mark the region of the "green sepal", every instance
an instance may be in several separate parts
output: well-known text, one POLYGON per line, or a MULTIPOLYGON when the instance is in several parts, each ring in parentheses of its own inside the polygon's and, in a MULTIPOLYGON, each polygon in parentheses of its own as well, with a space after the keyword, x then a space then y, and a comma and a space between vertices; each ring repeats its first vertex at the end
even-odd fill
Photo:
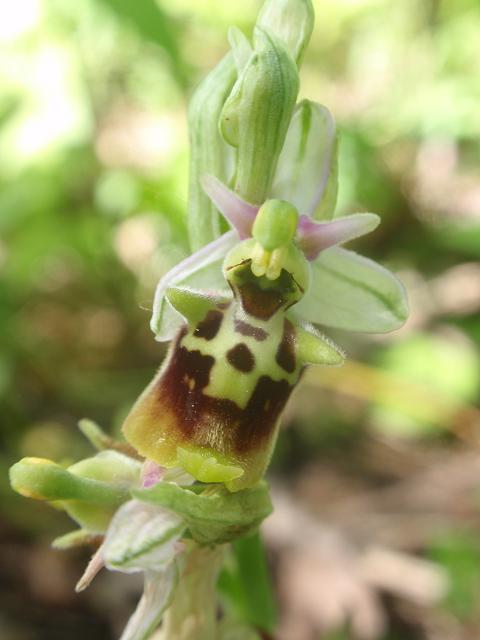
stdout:
POLYGON ((299 66, 312 33, 315 19, 313 6, 311 0, 266 0, 261 10, 257 21, 257 25, 269 30, 285 43, 292 56, 296 61, 299 66))
POLYGON ((408 317, 408 307, 405 289, 396 276, 387 269, 368 258, 342 248, 333 247, 320 253, 319 257, 311 263, 312 269, 312 285, 308 293, 296 306, 292 313, 298 319, 351 331, 382 333, 392 331, 401 327, 408 317))
POLYGON ((228 298, 209 294, 203 291, 190 289, 185 287, 170 287, 166 292, 166 297, 168 301, 176 311, 182 315, 190 325, 196 325, 205 317, 209 310, 213 309, 219 304, 227 302, 228 298))
POLYGON ((262 204, 269 194, 279 156, 293 111, 299 87, 299 79, 296 64, 284 45, 275 35, 257 27, 255 33, 255 50, 233 88, 222 110, 220 118, 220 130, 226 141, 236 149, 237 160, 235 182, 235 190, 243 198, 251 203, 262 204))
POLYGON ((190 154, 188 209, 188 225, 190 245, 193 252, 217 238, 221 231, 220 215, 213 203, 203 190, 199 179, 205 174, 212 174, 227 182, 229 178, 227 174, 229 165, 233 165, 232 151, 222 138, 218 130, 219 117, 225 101, 230 93, 237 77, 237 73, 233 53, 228 53, 201 83, 194 93, 190 101, 188 115, 190 154))
POLYGON ((256 530, 259 525, 272 511, 272 507, 267 483, 262 481, 253 487, 232 493, 222 486, 213 485, 208 488, 194 486, 188 489, 169 483, 160 483, 151 488, 133 490, 131 495, 140 500, 164 507, 183 517, 194 540, 203 544, 220 544, 233 540, 256 530))
POLYGON ((271 196, 291 202, 301 214, 307 214, 316 219, 329 219, 333 217, 336 205, 338 188, 338 169, 336 125, 333 116, 327 108, 317 103, 303 99, 297 106, 287 132, 284 146, 280 155, 271 196))

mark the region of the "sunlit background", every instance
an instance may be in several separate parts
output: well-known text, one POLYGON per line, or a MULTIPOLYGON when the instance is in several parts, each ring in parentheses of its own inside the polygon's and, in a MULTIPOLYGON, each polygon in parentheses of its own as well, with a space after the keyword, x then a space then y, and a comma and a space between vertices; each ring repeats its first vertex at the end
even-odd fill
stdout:
MULTIPOLYGON (((473 640, 480 637, 480 359, 480 4, 473 0, 316 0, 317 24, 302 71, 302 95, 326 104, 335 114, 341 134, 339 212, 374 211, 382 216, 380 229, 354 247, 399 273, 410 292, 411 318, 403 330, 384 337, 329 332, 346 350, 350 359, 341 370, 311 370, 290 405, 270 474, 277 511, 264 528, 281 621, 277 640, 473 640)), ((226 29, 234 23, 249 34, 261 1, 189 0, 18 0, 0 3, 0 532, 0 639, 5 640, 116 639, 138 595, 139 582, 126 576, 101 574, 91 589, 78 597, 72 590, 89 553, 50 551, 49 540, 73 528, 66 515, 13 494, 7 485, 7 467, 20 456, 33 455, 69 462, 91 453, 75 427, 78 419, 88 416, 115 434, 132 403, 159 365, 164 352, 148 329, 153 287, 160 276, 188 252, 185 217, 188 155, 185 105, 195 85, 226 51, 226 29)))

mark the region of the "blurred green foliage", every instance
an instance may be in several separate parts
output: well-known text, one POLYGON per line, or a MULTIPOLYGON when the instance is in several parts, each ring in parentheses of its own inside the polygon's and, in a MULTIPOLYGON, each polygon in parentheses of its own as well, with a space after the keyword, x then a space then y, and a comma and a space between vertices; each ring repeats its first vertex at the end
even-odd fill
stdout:
MULTIPOLYGON (((187 253, 185 212, 188 158, 185 109, 191 90, 226 50, 226 29, 233 24, 250 31, 261 1, 179 0, 172 4, 159 0, 18 0, 0 7, 0 399, 0 470, 21 456, 34 454, 68 462, 89 452, 76 433, 75 422, 86 415, 116 432, 126 412, 160 363, 165 350, 154 342, 148 326, 153 289, 158 278, 187 253)), ((280 475, 337 449, 343 458, 368 431, 416 442, 442 443, 460 415, 474 416, 479 400, 480 283, 480 119, 477 112, 480 99, 480 6, 477 0, 323 0, 315 3, 317 23, 302 71, 302 94, 326 104, 336 116, 341 135, 339 212, 374 211, 383 216, 380 230, 355 246, 400 273, 409 289, 413 316, 404 331, 381 339, 362 336, 335 335, 354 361, 363 362, 362 374, 352 368, 310 382, 322 388, 322 411, 293 405, 293 429, 281 443, 276 470, 280 475), (334 392, 344 392, 345 381, 362 406, 342 408, 334 392), (449 411, 438 410, 438 398, 449 400, 449 411)), ((456 537, 436 548, 435 557, 453 576, 454 589, 447 605, 460 618, 478 613, 478 597, 471 585, 478 582, 478 550, 469 538, 456 537)), ((2 518, 24 532, 46 531, 50 525, 44 510, 10 494, 3 472, 0 487, 2 518)))

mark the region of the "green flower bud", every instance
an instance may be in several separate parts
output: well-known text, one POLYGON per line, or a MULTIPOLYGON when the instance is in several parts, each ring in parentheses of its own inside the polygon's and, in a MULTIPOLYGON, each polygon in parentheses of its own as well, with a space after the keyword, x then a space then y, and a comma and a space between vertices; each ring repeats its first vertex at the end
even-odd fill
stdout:
POLYGON ((104 531, 117 507, 129 498, 129 488, 139 480, 141 464, 122 454, 112 451, 105 451, 95 456, 81 461, 66 469, 52 461, 38 458, 23 458, 10 469, 10 480, 13 489, 26 497, 60 503, 70 516, 89 532, 100 532, 104 531))
POLYGON ((274 33, 278 38, 284 42, 294 59, 300 64, 312 33, 314 25, 314 10, 311 0, 267 0, 264 5, 260 13, 257 21, 257 25, 274 33))
POLYGON ((223 108, 220 118, 220 130, 226 141, 236 149, 236 165, 235 190, 246 200, 253 203, 263 203, 269 195, 278 159, 294 108, 299 86, 298 72, 294 61, 284 45, 275 35, 257 27, 255 34, 255 49, 234 87, 223 108))

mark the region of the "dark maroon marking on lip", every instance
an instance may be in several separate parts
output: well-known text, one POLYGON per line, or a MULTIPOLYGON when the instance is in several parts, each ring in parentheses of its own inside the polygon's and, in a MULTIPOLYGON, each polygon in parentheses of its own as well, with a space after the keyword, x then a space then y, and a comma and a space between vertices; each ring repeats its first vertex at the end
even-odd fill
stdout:
POLYGON ((212 397, 205 394, 215 360, 212 356, 204 355, 197 350, 190 351, 181 345, 181 341, 186 332, 184 327, 174 344, 171 356, 163 373, 155 386, 156 404, 152 418, 160 437, 176 437, 187 444, 200 447, 213 447, 226 456, 243 456, 256 449, 263 446, 274 431, 277 421, 294 387, 285 380, 275 381, 266 375, 260 377, 244 410, 229 399, 212 397), (162 432, 162 424, 165 416, 170 416, 168 422, 168 431, 162 432))
POLYGON ((242 372, 247 373, 251 372, 255 365, 255 360, 254 356, 246 344, 242 343, 241 342, 227 352, 227 360, 234 368, 242 372))
POLYGON ((252 337, 258 341, 263 341, 267 339, 268 333, 264 330, 262 328, 256 327, 248 323, 241 320, 234 318, 234 327, 236 332, 247 337, 252 337))
POLYGON ((295 330, 293 324, 287 319, 285 319, 282 339, 278 347, 276 355, 276 361, 280 367, 289 373, 294 373, 296 365, 295 344, 295 330))
POLYGON ((281 308, 285 301, 281 292, 274 290, 263 290, 252 283, 247 282, 239 286, 239 292, 243 308, 247 314, 262 320, 268 320, 281 308))
POLYGON ((212 340, 217 334, 221 325, 223 317, 223 313, 217 309, 213 309, 208 312, 206 316, 197 326, 193 334, 196 338, 203 338, 207 340, 212 340))
POLYGON ((259 446, 265 438, 269 437, 274 429, 293 388, 286 380, 275 381, 267 376, 261 376, 246 407, 241 413, 241 418, 235 432, 235 448, 238 453, 243 453, 259 446))
POLYGON ((165 371, 158 384, 158 398, 161 411, 170 410, 177 416, 177 423, 184 436, 188 437, 193 435, 203 413, 204 396, 203 391, 209 382, 211 370, 215 361, 214 356, 204 355, 198 350, 190 350, 180 345, 180 339, 175 346, 171 359, 165 371))

